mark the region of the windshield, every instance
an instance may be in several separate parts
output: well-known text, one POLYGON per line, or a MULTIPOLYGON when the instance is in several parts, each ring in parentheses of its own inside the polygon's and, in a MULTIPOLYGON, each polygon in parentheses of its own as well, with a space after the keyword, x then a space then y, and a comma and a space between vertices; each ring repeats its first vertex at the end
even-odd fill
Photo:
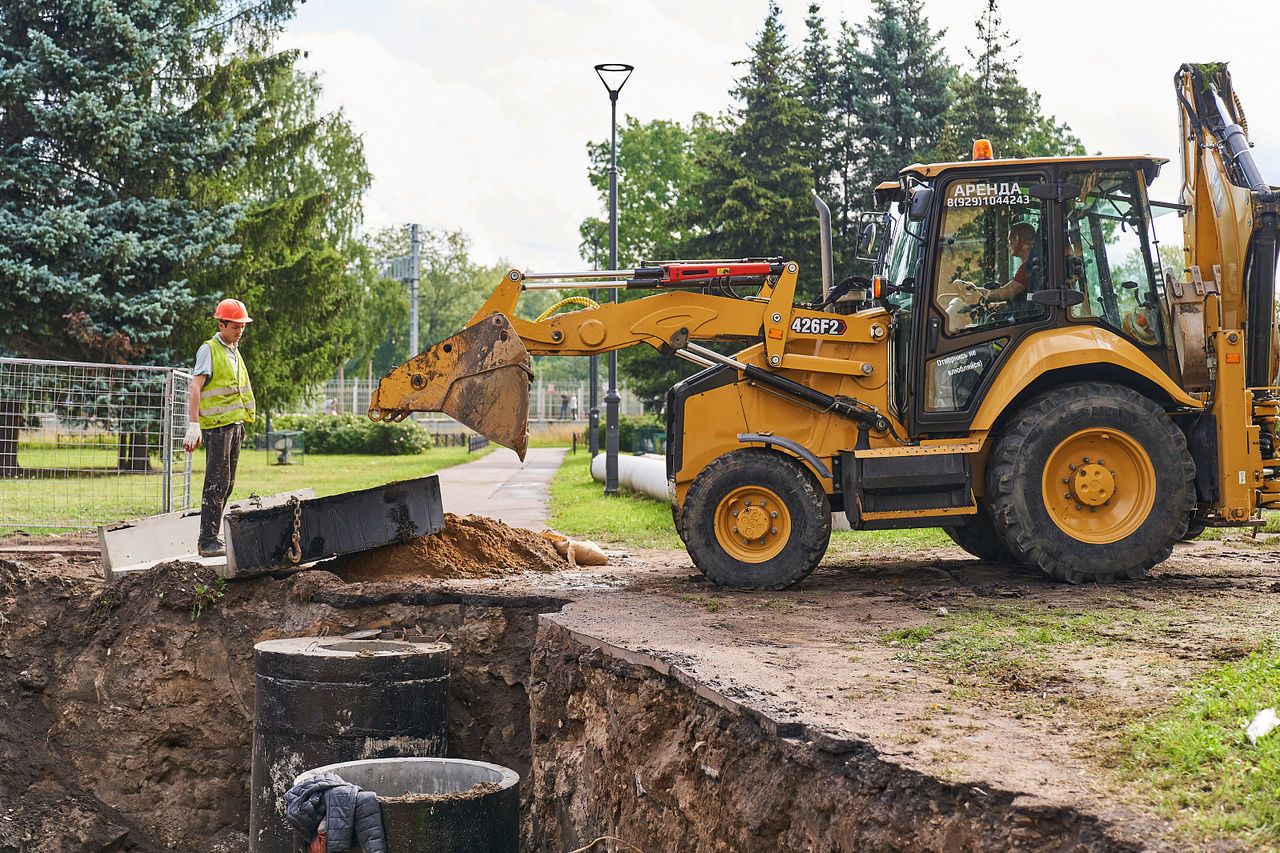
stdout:
POLYGON ((915 272, 921 241, 907 232, 909 224, 916 233, 924 226, 920 223, 909 223, 900 203, 895 202, 890 205, 885 217, 886 225, 889 229, 889 238, 880 268, 880 274, 886 283, 893 286, 885 297, 885 301, 901 309, 909 308, 912 300, 915 272))

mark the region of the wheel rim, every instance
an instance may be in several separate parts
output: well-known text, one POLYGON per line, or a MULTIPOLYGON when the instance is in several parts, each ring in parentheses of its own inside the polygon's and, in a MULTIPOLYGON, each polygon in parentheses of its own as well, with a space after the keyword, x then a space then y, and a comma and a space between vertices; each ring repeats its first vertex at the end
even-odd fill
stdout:
POLYGON ((1129 435, 1114 429, 1092 428, 1077 432, 1060 443, 1050 455, 1043 473, 1042 488, 1044 503, 1050 517, 1059 528, 1077 540, 1094 544, 1105 544, 1118 541, 1137 531, 1150 514, 1155 502, 1156 480, 1154 467, 1146 451, 1129 435))
POLYGON ((720 546, 733 558, 742 562, 753 563, 765 562, 781 553, 790 537, 791 519, 785 504, 772 490, 758 486, 744 486, 732 490, 720 501, 715 514, 715 533, 720 546))

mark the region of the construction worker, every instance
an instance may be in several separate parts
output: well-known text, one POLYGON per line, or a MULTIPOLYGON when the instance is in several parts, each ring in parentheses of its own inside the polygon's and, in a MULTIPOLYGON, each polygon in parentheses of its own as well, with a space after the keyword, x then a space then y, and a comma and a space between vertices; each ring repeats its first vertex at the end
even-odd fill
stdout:
POLYGON ((223 510, 233 488, 237 464, 244 433, 244 422, 253 422, 255 411, 254 398, 244 359, 238 351, 238 344, 248 323, 252 321, 243 302, 235 299, 223 299, 213 313, 218 322, 218 332, 198 349, 189 395, 189 422, 184 439, 185 450, 190 453, 203 444, 206 449, 206 467, 202 498, 200 530, 197 544, 199 556, 225 556, 225 544, 219 537, 223 510))

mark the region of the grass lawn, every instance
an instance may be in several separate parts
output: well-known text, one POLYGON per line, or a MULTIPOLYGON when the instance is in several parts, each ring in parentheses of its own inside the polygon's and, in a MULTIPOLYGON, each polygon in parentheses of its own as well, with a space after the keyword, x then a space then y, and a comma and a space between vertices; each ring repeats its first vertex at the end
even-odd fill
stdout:
POLYGON ((1240 838, 1265 850, 1280 842, 1280 802, 1275 794, 1280 788, 1280 730, 1260 738, 1255 746, 1246 738, 1244 730, 1258 710, 1277 706, 1280 695, 1280 646, 1269 640, 1246 658, 1220 666, 1182 689, 1176 705, 1128 725, 1115 757, 1126 780, 1143 795, 1156 802, 1164 817, 1174 821, 1198 842, 1220 836, 1240 838))
MULTIPOLYGON (((241 451, 232 499, 246 498, 252 493, 263 495, 310 487, 318 497, 381 485, 391 482, 425 476, 443 468, 480 458, 495 449, 492 445, 475 453, 468 453, 465 447, 433 448, 422 454, 395 456, 367 455, 305 455, 302 463, 286 466, 271 464, 276 457, 275 453, 264 451, 241 451)), ((193 455, 193 502, 199 504, 198 491, 203 480, 204 456, 200 450, 193 455)))
POLYGON ((590 459, 584 451, 566 456, 550 487, 549 523, 552 528, 571 537, 596 541, 602 544, 671 549, 684 547, 675 532, 669 504, 623 488, 618 497, 604 498, 602 485, 591 478, 590 459))
MULTIPOLYGON (((153 457, 151 474, 114 474, 114 450, 101 453, 103 471, 96 476, 81 476, 56 479, 0 479, 0 536, 20 528, 36 535, 90 529, 104 523, 160 513, 163 482, 158 460, 153 457)), ((302 463, 286 466, 272 464, 277 454, 265 451, 243 450, 239 460, 233 500, 310 487, 318 497, 427 475, 438 470, 478 458, 492 451, 492 446, 469 455, 465 447, 434 448, 422 454, 398 456, 352 455, 305 455, 302 463)), ((197 450, 192 456, 191 505, 199 505, 205 465, 204 450, 197 450)), ((28 452, 19 459, 27 466, 55 463, 50 453, 40 457, 28 452)), ((180 507, 182 499, 180 479, 174 479, 174 508, 180 507)), ((86 465, 85 456, 77 456, 76 465, 86 465)))

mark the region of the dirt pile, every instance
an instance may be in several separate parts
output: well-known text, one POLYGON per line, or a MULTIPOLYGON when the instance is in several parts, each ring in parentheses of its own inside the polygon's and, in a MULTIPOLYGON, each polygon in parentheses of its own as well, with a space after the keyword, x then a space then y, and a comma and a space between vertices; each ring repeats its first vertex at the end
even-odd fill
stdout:
POLYGON ((394 581, 420 579, 483 578, 517 574, 524 572, 547 572, 563 570, 568 566, 545 538, 528 530, 513 528, 493 519, 474 515, 460 516, 445 514, 446 526, 441 532, 372 550, 338 558, 323 567, 349 582, 372 581, 394 581))

